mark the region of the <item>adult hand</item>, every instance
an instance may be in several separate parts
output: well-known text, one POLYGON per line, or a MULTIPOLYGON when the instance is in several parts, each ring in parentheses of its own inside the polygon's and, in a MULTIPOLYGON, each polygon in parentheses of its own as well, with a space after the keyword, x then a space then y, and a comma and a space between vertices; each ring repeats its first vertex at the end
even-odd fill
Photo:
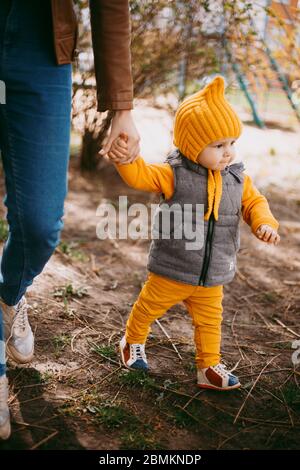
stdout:
POLYGON ((128 156, 127 160, 121 163, 131 163, 137 158, 140 151, 139 140, 140 142, 140 137, 134 123, 130 110, 121 110, 115 112, 112 122, 110 133, 105 141, 104 147, 102 149, 99 153, 103 156, 106 156, 110 150, 113 141, 118 138, 121 133, 125 133, 128 137, 128 156))

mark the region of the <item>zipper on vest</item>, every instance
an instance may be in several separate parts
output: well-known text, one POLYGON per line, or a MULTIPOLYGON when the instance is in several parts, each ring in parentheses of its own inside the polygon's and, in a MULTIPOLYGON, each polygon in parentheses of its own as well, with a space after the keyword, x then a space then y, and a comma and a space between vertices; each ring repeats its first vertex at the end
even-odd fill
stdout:
POLYGON ((199 280, 199 284, 200 286, 204 286, 206 279, 210 261, 212 246, 212 241, 214 229, 214 218, 213 211, 209 217, 208 224, 207 234, 205 246, 205 251, 202 269, 201 274, 199 280))

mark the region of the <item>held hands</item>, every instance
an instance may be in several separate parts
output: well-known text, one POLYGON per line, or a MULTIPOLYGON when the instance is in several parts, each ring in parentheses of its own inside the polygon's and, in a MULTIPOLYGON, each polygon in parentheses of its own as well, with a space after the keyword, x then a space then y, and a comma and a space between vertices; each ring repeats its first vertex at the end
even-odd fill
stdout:
POLYGON ((112 143, 123 133, 127 135, 128 153, 126 163, 131 163, 138 157, 140 150, 139 142, 140 138, 139 134, 135 126, 130 110, 125 110, 121 111, 116 111, 114 116, 112 122, 111 128, 109 136, 105 140, 105 144, 103 148, 99 153, 102 157, 107 156, 112 147, 112 143))
POLYGON ((276 230, 275 230, 271 227, 268 225, 264 224, 259 226, 255 233, 255 236, 262 241, 267 242, 265 243, 277 245, 280 241, 280 237, 276 230))
POLYGON ((129 163, 128 158, 129 160, 128 140, 128 136, 124 133, 121 133, 112 143, 109 151, 108 154, 109 159, 114 163, 121 164, 125 164, 129 163))

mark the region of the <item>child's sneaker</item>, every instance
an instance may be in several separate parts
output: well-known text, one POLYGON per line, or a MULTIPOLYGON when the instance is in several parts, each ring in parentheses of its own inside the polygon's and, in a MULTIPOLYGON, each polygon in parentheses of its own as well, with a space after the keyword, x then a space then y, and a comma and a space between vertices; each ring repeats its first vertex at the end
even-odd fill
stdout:
POLYGON ((219 364, 205 368, 197 370, 197 385, 201 388, 220 390, 230 390, 238 388, 241 386, 238 377, 237 377, 226 370, 226 366, 220 363, 219 364))
POLYGON ((145 344, 128 344, 124 335, 119 344, 120 348, 121 356, 122 361, 125 366, 130 369, 141 370, 148 371, 148 365, 146 356, 145 351, 145 344))

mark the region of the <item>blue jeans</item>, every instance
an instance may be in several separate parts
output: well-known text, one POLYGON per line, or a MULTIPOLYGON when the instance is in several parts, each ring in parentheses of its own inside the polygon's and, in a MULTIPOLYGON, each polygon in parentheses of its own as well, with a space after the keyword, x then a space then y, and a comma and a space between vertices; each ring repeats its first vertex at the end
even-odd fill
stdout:
MULTIPOLYGON (((0 147, 5 178, 6 194, 3 201, 7 209, 7 218, 9 229, 9 235, 3 250, 0 269, 0 296, 7 305, 15 305, 21 298, 34 279, 43 269, 60 240, 60 233, 63 227, 64 200, 67 193, 67 173, 69 153, 71 106, 71 64, 57 66, 55 60, 50 0, 0 0, 0 80, 5 83, 6 93, 6 104, 0 104, 0 147)), ((3 339, 3 325, 0 317, 0 346, 3 339)), ((6 371, 0 354, 0 375, 6 371)))

